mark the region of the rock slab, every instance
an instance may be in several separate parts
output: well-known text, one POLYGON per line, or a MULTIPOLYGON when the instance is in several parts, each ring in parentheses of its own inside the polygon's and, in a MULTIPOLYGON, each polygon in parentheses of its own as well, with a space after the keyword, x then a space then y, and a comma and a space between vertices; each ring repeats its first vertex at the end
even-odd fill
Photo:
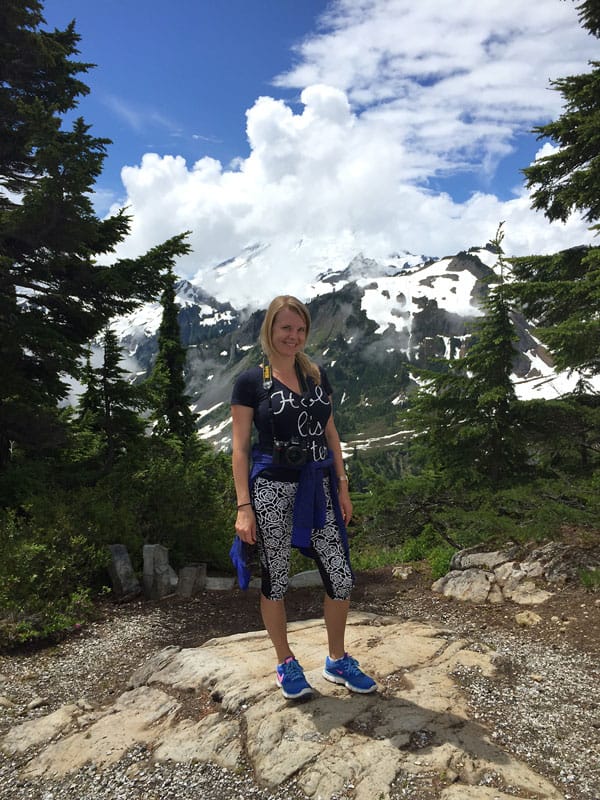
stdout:
POLYGON ((435 773, 453 776, 453 783, 444 790, 443 798, 503 797, 502 788, 509 785, 513 796, 560 800, 563 796, 551 783, 496 744, 487 728, 470 716, 469 705, 454 676, 466 670, 477 670, 494 678, 494 653, 477 643, 455 638, 443 627, 368 614, 351 614, 347 630, 347 648, 378 681, 378 693, 354 696, 343 687, 326 682, 321 675, 326 647, 326 634, 321 619, 290 624, 290 640, 315 691, 312 701, 289 703, 275 687, 273 652, 265 633, 261 631, 210 640, 198 648, 181 649, 175 645, 156 654, 131 676, 130 689, 109 706, 89 712, 71 704, 45 717, 13 727, 0 741, 0 748, 8 754, 32 752, 23 772, 23 778, 61 777, 91 762, 99 769, 120 759, 132 746, 144 744, 150 761, 210 762, 234 770, 243 762, 252 768, 259 782, 273 788, 293 777, 308 798, 326 800, 351 788, 356 800, 390 797, 392 783, 403 776, 435 773), (478 784, 497 775, 498 786, 491 791, 478 784))

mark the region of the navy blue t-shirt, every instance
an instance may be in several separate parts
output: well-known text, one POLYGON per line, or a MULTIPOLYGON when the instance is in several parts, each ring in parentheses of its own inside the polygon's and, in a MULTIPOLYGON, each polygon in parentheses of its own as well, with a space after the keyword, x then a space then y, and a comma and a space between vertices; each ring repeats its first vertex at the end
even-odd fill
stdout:
MULTIPOLYGON (((254 409, 253 419, 258 435, 258 445, 263 452, 271 453, 273 449, 273 429, 277 440, 288 442, 295 439, 308 447, 309 458, 315 461, 325 460, 328 450, 325 434, 325 428, 331 414, 331 406, 330 397, 332 389, 324 370, 320 367, 321 382, 318 386, 309 378, 307 391, 302 394, 298 394, 273 377, 273 385, 270 391, 271 395, 272 419, 269 409, 269 390, 263 387, 263 369, 258 366, 249 369, 240 374, 234 384, 231 401, 231 405, 243 405, 254 409)), ((283 468, 286 474, 280 473, 280 479, 287 479, 291 470, 283 468)), ((269 468, 269 474, 275 478, 274 471, 280 472, 280 467, 269 468)))

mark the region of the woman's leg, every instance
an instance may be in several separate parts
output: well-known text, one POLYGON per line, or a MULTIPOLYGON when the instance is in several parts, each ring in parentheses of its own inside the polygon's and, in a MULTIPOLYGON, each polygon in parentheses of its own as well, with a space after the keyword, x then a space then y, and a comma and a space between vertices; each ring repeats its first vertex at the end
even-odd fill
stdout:
POLYGON ((327 631, 329 654, 330 658, 338 660, 345 655, 345 630, 350 600, 335 600, 325 594, 324 603, 324 618, 327 631))
POLYGON ((287 620, 284 599, 289 579, 289 568, 291 549, 291 535, 294 499, 297 485, 292 483, 274 481, 258 477, 254 484, 253 499, 258 527, 258 546, 262 577, 260 606, 263 622, 274 647, 278 662, 281 663, 292 654, 287 637, 287 620))
POLYGON ((347 555, 344 551, 333 508, 328 479, 324 485, 327 502, 326 522, 322 529, 313 531, 312 543, 316 556, 316 563, 321 575, 326 591, 324 602, 324 617, 328 639, 329 654, 332 659, 342 658, 345 654, 345 631, 354 579, 347 555))
POLYGON ((285 604, 283 599, 279 600, 270 600, 261 594, 260 606, 263 622, 273 645, 275 650, 278 663, 283 663, 288 656, 293 656, 288 642, 287 633, 287 622, 285 604))

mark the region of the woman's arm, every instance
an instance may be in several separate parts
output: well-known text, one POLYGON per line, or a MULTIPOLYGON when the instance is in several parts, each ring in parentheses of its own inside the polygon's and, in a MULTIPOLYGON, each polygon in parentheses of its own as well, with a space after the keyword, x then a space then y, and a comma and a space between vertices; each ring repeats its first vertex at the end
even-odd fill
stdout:
POLYGON ((251 502, 249 484, 251 433, 253 417, 253 408, 247 406, 239 405, 232 405, 231 409, 232 421, 232 468, 238 508, 235 526, 236 533, 243 541, 253 545, 256 541, 256 521, 251 502))
POLYGON ((349 493, 349 488, 342 455, 340 438, 333 418, 333 410, 325 429, 325 434, 328 446, 332 453, 333 457, 335 471, 338 481, 338 495, 341 509, 344 521, 347 523, 352 519, 352 504, 349 493))

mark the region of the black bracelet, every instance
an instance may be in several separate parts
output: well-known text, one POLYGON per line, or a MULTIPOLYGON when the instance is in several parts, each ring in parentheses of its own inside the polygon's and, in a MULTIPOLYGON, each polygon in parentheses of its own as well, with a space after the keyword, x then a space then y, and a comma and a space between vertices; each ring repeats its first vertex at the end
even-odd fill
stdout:
POLYGON ((244 504, 237 505, 237 510, 241 509, 241 508, 246 506, 250 506, 253 504, 250 502, 246 502, 248 503, 242 503, 244 504))

